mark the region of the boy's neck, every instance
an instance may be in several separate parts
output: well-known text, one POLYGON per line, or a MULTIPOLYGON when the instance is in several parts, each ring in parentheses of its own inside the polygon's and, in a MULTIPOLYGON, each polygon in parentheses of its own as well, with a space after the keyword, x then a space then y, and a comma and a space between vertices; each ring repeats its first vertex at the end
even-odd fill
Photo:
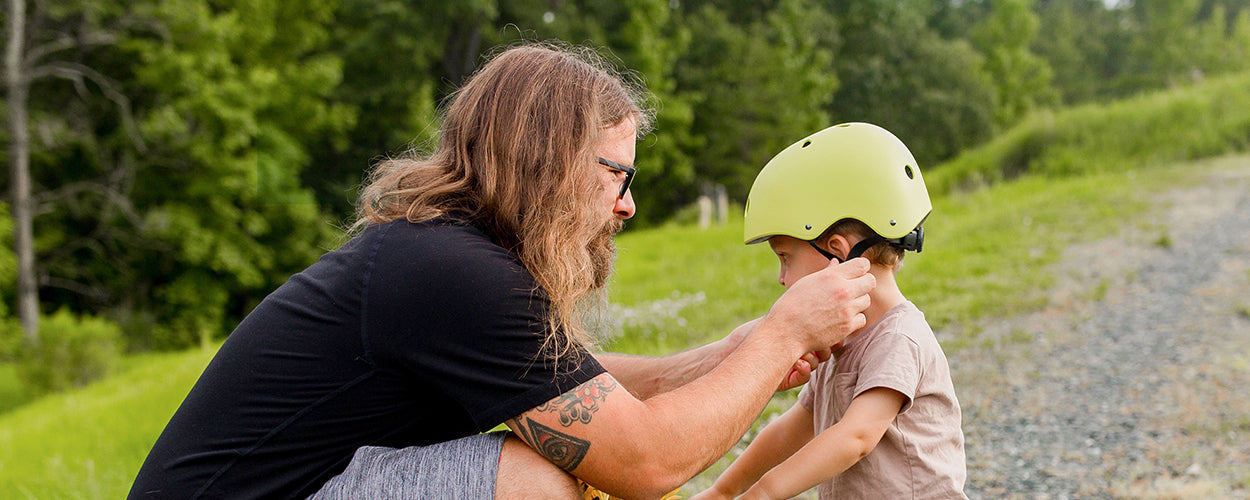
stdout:
MULTIPOLYGON (((895 275, 892 269, 876 265, 872 265, 869 272, 876 278, 876 286, 869 294, 871 304, 864 312, 866 319, 866 327, 875 324, 889 311, 907 299, 900 291, 895 280, 895 275)), ((851 335, 858 334, 858 331, 851 335)))

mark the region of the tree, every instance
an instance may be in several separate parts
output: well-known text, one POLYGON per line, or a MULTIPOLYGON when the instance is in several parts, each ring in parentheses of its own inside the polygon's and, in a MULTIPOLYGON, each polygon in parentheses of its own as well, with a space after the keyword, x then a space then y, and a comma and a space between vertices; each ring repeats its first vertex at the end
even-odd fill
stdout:
POLYGON ((124 16, 116 16, 113 3, 69 1, 52 4, 36 1, 29 11, 25 0, 10 0, 8 12, 9 37, 6 53, 6 78, 10 140, 11 187, 13 194, 14 238, 18 263, 17 294, 18 311, 28 343, 38 343, 39 285, 74 286, 73 281, 61 281, 52 273, 41 276, 38 271, 33 221, 36 215, 46 211, 46 205, 76 196, 83 192, 110 192, 107 187, 91 180, 65 184, 59 190, 37 189, 41 176, 32 174, 30 130, 32 116, 53 142, 67 136, 86 137, 99 130, 87 131, 77 116, 63 111, 97 100, 90 87, 94 87, 103 97, 113 122, 128 141, 142 147, 134 132, 129 100, 118 90, 117 83, 91 57, 98 49, 115 45, 131 20, 124 16), (48 84, 32 88, 36 82, 53 79, 69 83, 69 87, 48 84))
POLYGON ((1031 52, 1030 46, 1038 30, 1038 17, 1031 12, 1029 0, 995 0, 987 18, 973 27, 970 34, 974 47, 986 57, 985 67, 995 88, 995 121, 1000 126, 1009 126, 1034 109, 1055 103, 1057 95, 1051 85, 1052 71, 1046 61, 1031 52))
POLYGON ((1032 49, 1053 71, 1053 84, 1063 104, 1072 104, 1091 100, 1099 95, 1102 83, 1107 78, 1105 58, 1122 55, 1113 53, 1108 54, 1106 36, 1109 31, 1116 29, 1113 14, 1108 12, 1101 0, 1049 0, 1038 7, 1039 32, 1046 35, 1032 37, 1032 49))
POLYGON ((27 102, 29 90, 29 78, 24 68, 26 8, 25 0, 9 0, 8 22, 8 42, 5 61, 8 114, 8 123, 10 131, 10 157, 12 181, 12 208, 15 221, 15 243, 18 260, 18 314, 23 327, 26 342, 33 344, 38 342, 38 316, 39 312, 38 295, 34 272, 34 255, 32 221, 32 205, 30 196, 29 137, 27 127, 27 102))
POLYGON ((923 167, 951 157, 959 151, 989 138, 994 130, 992 84, 983 68, 984 59, 963 39, 946 40, 926 24, 932 5, 923 1, 866 0, 859 2, 840 2, 829 5, 839 24, 843 45, 835 60, 840 86, 827 109, 834 122, 857 121, 871 122, 892 131, 906 143, 923 167))
POLYGON ((152 147, 137 161, 131 200, 140 216, 137 244, 127 249, 132 276, 126 278, 134 295, 113 297, 117 309, 148 312, 154 319, 148 331, 130 330, 133 342, 158 347, 180 347, 217 336, 292 273, 308 265, 332 243, 332 229, 299 177, 310 162, 308 144, 342 141, 343 130, 354 120, 351 108, 331 103, 330 94, 339 83, 343 64, 337 56, 324 50, 337 3, 330 0, 294 3, 277 0, 153 0, 140 5, 161 29, 126 44, 134 64, 133 92, 147 97, 135 107, 140 129, 152 147))
POLYGON ((692 37, 689 48, 677 62, 676 75, 683 91, 694 97, 694 133, 699 139, 699 147, 687 152, 696 162, 700 179, 725 185, 731 197, 744 200, 757 173, 772 156, 795 141, 830 124, 824 109, 839 84, 834 69, 834 53, 838 47, 837 28, 830 16, 816 14, 822 12, 814 3, 803 0, 783 0, 748 12, 705 4, 686 14, 686 24, 701 27, 692 37))

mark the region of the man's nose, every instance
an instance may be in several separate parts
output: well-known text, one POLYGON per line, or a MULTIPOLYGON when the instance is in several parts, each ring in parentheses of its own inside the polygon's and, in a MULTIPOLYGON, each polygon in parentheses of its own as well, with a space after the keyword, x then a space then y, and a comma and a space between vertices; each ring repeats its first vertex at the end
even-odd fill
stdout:
POLYGON ((624 196, 617 199, 614 208, 615 214, 622 219, 630 219, 635 213, 636 207, 632 198, 632 194, 630 190, 627 190, 624 196))

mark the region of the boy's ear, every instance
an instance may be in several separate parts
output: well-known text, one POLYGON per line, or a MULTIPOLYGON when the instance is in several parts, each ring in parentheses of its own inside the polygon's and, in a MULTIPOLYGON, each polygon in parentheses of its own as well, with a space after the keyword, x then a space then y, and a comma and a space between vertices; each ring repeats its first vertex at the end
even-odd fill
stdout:
POLYGON ((823 241, 819 243, 823 249, 837 256, 844 261, 849 254, 852 246, 847 238, 839 234, 832 234, 823 241))

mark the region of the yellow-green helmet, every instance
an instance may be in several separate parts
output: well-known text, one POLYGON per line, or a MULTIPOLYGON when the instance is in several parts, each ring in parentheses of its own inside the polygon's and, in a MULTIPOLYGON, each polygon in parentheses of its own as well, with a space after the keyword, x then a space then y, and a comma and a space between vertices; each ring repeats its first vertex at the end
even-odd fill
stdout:
POLYGON ((750 191, 745 209, 744 238, 747 244, 759 243, 777 235, 786 235, 808 241, 818 237, 832 224, 846 218, 857 219, 884 238, 906 249, 920 251, 923 233, 919 227, 931 211, 932 206, 920 171, 913 156, 901 140, 883 128, 867 123, 844 123, 821 130, 789 146, 769 161, 758 175, 750 191))

